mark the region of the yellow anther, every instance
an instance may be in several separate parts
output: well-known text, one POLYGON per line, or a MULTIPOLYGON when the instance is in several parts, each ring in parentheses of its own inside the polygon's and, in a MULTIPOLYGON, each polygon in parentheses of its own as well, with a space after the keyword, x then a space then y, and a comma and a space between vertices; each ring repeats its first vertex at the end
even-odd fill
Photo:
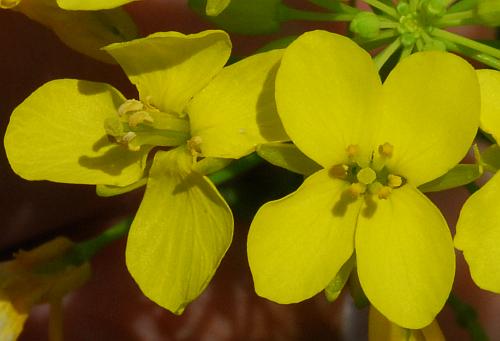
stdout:
POLYGON ((358 145, 350 145, 346 148, 346 152, 349 158, 353 158, 359 155, 360 150, 358 145))
POLYGON ((359 182, 363 184, 368 185, 375 181, 377 176, 375 171, 369 167, 368 167, 361 169, 357 174, 357 178, 359 182))
POLYGON ((392 188, 397 188, 401 186, 403 182, 403 179, 399 176, 391 174, 389 174, 387 178, 388 180, 388 186, 392 188))
POLYGON ((332 167, 329 172, 330 176, 335 177, 333 178, 344 179, 347 175, 347 171, 348 173, 349 168, 347 165, 343 164, 339 164, 332 167))
POLYGON ((392 145, 386 142, 378 147, 378 151, 381 156, 385 158, 389 158, 392 157, 394 148, 392 145))
POLYGON ((137 100, 133 99, 128 99, 130 100, 126 100, 123 104, 122 103, 118 109, 118 113, 121 117, 122 116, 127 113, 142 110, 144 109, 144 104, 141 102, 137 100))
POLYGON ((139 124, 146 122, 149 123, 153 123, 154 121, 153 117, 147 112, 145 111, 138 111, 131 114, 128 118, 128 123, 130 127, 134 128, 139 124))
POLYGON ((347 193, 348 193, 354 198, 358 198, 361 194, 365 193, 366 189, 366 185, 365 185, 361 183, 354 183, 350 185, 351 186, 347 189, 347 193))
POLYGON ((201 154, 201 148, 202 138, 199 136, 195 136, 188 140, 187 142, 187 146, 193 156, 193 157, 195 160, 197 156, 201 154))
POLYGON ((379 199, 387 199, 390 195, 392 191, 392 188, 387 186, 382 186, 384 187, 381 187, 377 194, 379 199))

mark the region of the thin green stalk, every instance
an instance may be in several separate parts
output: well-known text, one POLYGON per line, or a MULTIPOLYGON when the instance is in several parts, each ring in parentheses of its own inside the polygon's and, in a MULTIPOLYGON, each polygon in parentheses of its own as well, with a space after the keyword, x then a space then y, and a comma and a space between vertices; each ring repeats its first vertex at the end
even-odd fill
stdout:
POLYGON ((103 232, 98 236, 92 239, 76 244, 65 254, 61 257, 37 269, 38 272, 45 273, 56 272, 68 266, 78 266, 92 259, 93 256, 102 249, 114 241, 121 238, 128 233, 132 220, 131 218, 126 218, 103 232))
POLYGON ((483 328, 479 322, 477 318, 477 314, 473 307, 466 303, 462 301, 453 293, 451 293, 447 301, 448 304, 452 309, 454 311, 456 320, 458 324, 469 332, 472 341, 487 341, 488 337, 483 328))
POLYGON ((379 71, 380 71, 383 66, 387 61, 400 47, 401 46, 401 42, 399 38, 395 40, 383 50, 373 58, 373 60, 379 71))
POLYGON ((354 18, 354 14, 340 13, 341 14, 336 13, 314 12, 308 11, 304 11, 288 7, 288 6, 281 4, 278 8, 278 16, 280 21, 304 20, 309 21, 330 21, 334 22, 341 21, 350 21, 354 18))
POLYGON ((475 7, 477 3, 477 0, 459 0, 452 5, 448 8, 447 13, 453 13, 465 11, 471 9, 475 7))
POLYGON ((458 20, 473 18, 475 15, 473 10, 467 10, 465 11, 452 13, 446 14, 440 18, 441 19, 436 22, 438 23, 442 21, 453 20, 455 20, 460 19, 458 20))
POLYGON ((390 16, 398 20, 399 16, 399 15, 395 9, 395 8, 389 6, 377 0, 363 0, 365 3, 378 9, 390 16))
POLYGON ((459 46, 456 44, 449 42, 445 42, 448 50, 466 56, 498 70, 500 70, 500 59, 495 58, 487 54, 479 53, 473 50, 463 47, 459 46))
POLYGON ((455 43, 474 50, 490 55, 495 58, 500 59, 500 50, 487 45, 483 44, 471 39, 466 38, 457 34, 452 33, 438 28, 434 28, 431 32, 432 36, 455 43))
POLYGON ((407 57, 411 54, 413 50, 415 45, 413 44, 414 45, 407 46, 403 48, 400 57, 400 61, 407 57))
POLYGON ((247 171, 253 168, 262 163, 262 159, 255 153, 253 153, 236 161, 232 163, 227 167, 219 171, 208 176, 215 185, 219 185, 230 180, 234 178, 238 175, 247 171))

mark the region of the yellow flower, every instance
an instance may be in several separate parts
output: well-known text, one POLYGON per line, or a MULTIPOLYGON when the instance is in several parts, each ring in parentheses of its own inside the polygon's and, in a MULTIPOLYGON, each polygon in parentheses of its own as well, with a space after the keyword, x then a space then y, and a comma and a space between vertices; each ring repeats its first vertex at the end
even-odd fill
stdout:
POLYGON ((280 303, 300 302, 323 290, 355 252, 360 283, 371 304, 391 321, 405 328, 418 329, 430 324, 447 299, 454 278, 455 260, 451 236, 443 215, 417 187, 444 174, 464 157, 476 133, 479 117, 479 87, 474 69, 460 57, 442 52, 418 53, 406 58, 395 67, 383 85, 369 54, 347 38, 323 31, 314 31, 302 35, 285 50, 276 80, 276 102, 285 130, 299 149, 323 168, 307 178, 297 191, 282 199, 265 204, 258 212, 251 226, 248 239, 248 255, 257 294, 280 303))
MULTIPOLYGON (((476 192, 467 200, 462 209, 457 223, 455 239, 455 246, 462 251, 469 266, 472 278, 479 287, 495 292, 500 294, 500 211, 497 206, 500 199, 500 174, 496 173, 481 189, 476 192)), ((480 125, 483 130, 491 134, 497 142, 500 141, 500 72, 493 70, 477 70, 481 92, 481 106, 480 125)))
POLYGON ((61 299, 67 293, 83 285, 90 277, 91 270, 89 262, 78 266, 48 267, 49 264, 65 254, 73 246, 72 242, 64 238, 56 238, 32 250, 18 252, 13 260, 0 263, 0 339, 5 341, 16 340, 22 330, 25 321, 32 306, 42 303, 51 303, 61 299))
POLYGON ((145 294, 158 304, 176 313, 181 313, 186 305, 198 296, 208 284, 231 242, 233 230, 233 218, 229 207, 205 174, 211 161, 226 163, 253 152, 257 144, 287 138, 275 109, 273 80, 282 51, 271 51, 253 56, 223 68, 230 55, 231 41, 224 31, 206 31, 187 36, 176 32, 161 32, 142 39, 111 45, 105 48, 119 63, 139 92, 139 100, 125 99, 120 92, 108 84, 68 79, 51 81, 37 90, 13 111, 5 138, 6 153, 14 171, 26 179, 97 185, 132 186, 142 178, 147 177, 146 191, 129 233, 126 252, 126 261, 129 270, 145 294), (163 147, 148 161, 148 156, 154 147, 163 147), (148 162, 151 167, 143 174, 148 162))

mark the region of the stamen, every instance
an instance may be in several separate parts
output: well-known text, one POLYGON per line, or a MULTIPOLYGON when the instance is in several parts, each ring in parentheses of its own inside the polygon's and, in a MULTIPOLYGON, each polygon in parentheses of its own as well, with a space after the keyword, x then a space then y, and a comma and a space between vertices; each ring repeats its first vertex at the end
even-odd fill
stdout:
POLYGON ((346 148, 346 152, 349 158, 352 159, 359 155, 360 150, 358 145, 350 145, 346 148))
POLYGON ((375 171, 369 167, 368 167, 361 169, 357 174, 357 178, 359 182, 368 185, 375 181, 377 176, 375 171))
POLYGON ((202 138, 199 136, 195 136, 193 137, 187 141, 187 146, 194 158, 201 154, 201 149, 200 147, 202 142, 202 138))
POLYGON ((347 176, 349 168, 347 165, 343 164, 339 164, 332 167, 329 172, 330 176, 340 179, 345 179, 347 176))
POLYGON ((141 102, 137 100, 133 99, 128 99, 119 107, 118 112, 119 115, 122 116, 130 112, 139 111, 144 109, 144 104, 141 102))
POLYGON ((354 183, 350 185, 350 187, 345 191, 349 194, 354 198, 358 198, 361 194, 365 193, 366 189, 366 185, 365 185, 361 183, 354 183))
POLYGON ((378 192, 377 194, 379 199, 388 199, 393 189, 387 186, 383 186, 378 192))
POLYGON ((378 149, 380 156, 384 157, 385 158, 391 158, 393 154, 394 147, 390 144, 386 142, 382 145, 379 146, 378 149))
POLYGON ((154 121, 153 117, 147 112, 145 111, 138 111, 131 114, 128 118, 128 122, 129 126, 133 128, 137 127, 137 125, 145 122, 149 123, 153 123, 154 121))
POLYGON ((388 180, 388 186, 392 188, 396 188, 400 187, 403 183, 403 179, 399 176, 391 174, 389 174, 387 178, 388 180))

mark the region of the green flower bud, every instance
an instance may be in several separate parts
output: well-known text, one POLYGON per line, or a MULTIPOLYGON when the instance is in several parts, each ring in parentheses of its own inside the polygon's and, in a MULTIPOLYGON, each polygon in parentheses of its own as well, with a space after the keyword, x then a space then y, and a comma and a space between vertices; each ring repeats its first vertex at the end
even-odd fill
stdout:
POLYGON ((196 12, 221 28, 230 32, 242 34, 266 34, 278 31, 280 27, 279 10, 281 4, 281 0, 255 0, 251 1, 245 0, 232 0, 225 9, 216 16, 206 16, 206 8, 207 0, 189 0, 189 6, 196 12))
POLYGON ((371 12, 360 12, 355 16, 350 25, 350 30, 356 34, 363 38, 369 39, 374 38, 378 36, 380 31, 380 23, 379 19, 377 15, 371 12))
POLYGON ((475 8, 476 17, 480 20, 482 24, 489 26, 500 26, 500 0, 478 0, 476 10, 475 8))

